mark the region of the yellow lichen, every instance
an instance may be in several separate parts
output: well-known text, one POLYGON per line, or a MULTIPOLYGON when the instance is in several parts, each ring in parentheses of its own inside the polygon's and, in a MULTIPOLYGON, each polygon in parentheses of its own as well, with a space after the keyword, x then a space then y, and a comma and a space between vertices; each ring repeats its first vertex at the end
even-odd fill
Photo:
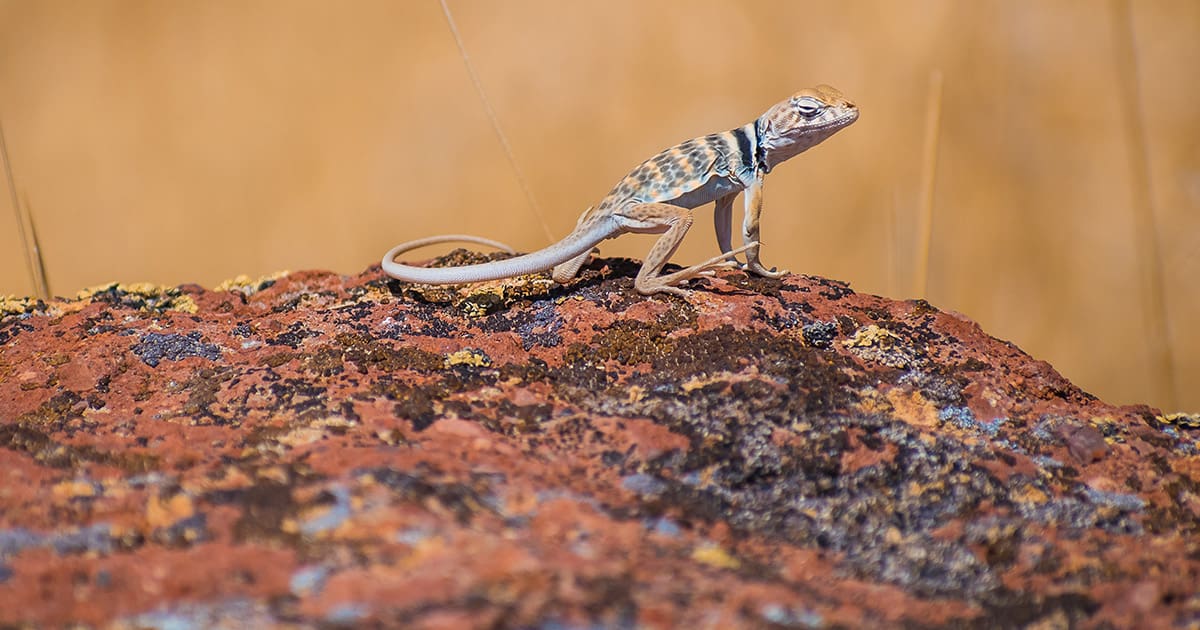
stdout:
POLYGON ((492 363, 490 358, 481 351, 467 348, 448 354, 445 358, 444 367, 449 368, 456 365, 469 365, 475 367, 490 367, 492 363))
POLYGON ((1027 485, 1013 493, 1012 498, 1019 503, 1034 504, 1041 504, 1049 501, 1049 496, 1043 491, 1031 485, 1027 485))
POLYGON ((1171 413, 1156 417, 1160 422, 1185 429, 1200 429, 1200 413, 1171 413))
POLYGON ((183 519, 193 516, 195 512, 195 505, 191 497, 184 493, 177 493, 165 500, 158 496, 151 496, 147 502, 146 519, 148 526, 153 529, 169 526, 183 519))
POLYGON ((122 284, 115 285, 118 289, 126 293, 146 297, 157 297, 169 289, 165 288, 146 282, 134 282, 136 283, 122 284))
POLYGON ((691 555, 692 560, 711 566, 718 568, 729 569, 736 569, 740 567, 740 561, 721 548, 715 545, 708 544, 696 547, 693 551, 691 555))
POLYGON ((224 280, 215 287, 213 291, 224 292, 237 292, 248 296, 264 289, 275 281, 288 275, 290 271, 285 270, 253 279, 246 275, 242 274, 230 279, 224 280))
POLYGON ((96 486, 92 482, 77 480, 67 480, 56 484, 52 487, 51 492, 56 498, 63 499, 86 498, 96 496, 97 492, 96 486))
POLYGON ((913 391, 900 388, 892 388, 887 391, 887 399, 897 417, 917 426, 932 427, 937 425, 939 421, 937 408, 919 391, 913 391))
POLYGON ((104 293, 112 293, 119 297, 130 297, 143 302, 142 307, 149 310, 164 311, 169 310, 190 313, 197 313, 198 307, 194 300, 177 287, 166 287, 143 282, 125 284, 113 282, 80 290, 76 295, 76 301, 83 302, 94 299, 98 295, 104 293))
POLYGON ((884 393, 872 387, 865 387, 857 390, 858 399, 853 405, 856 411, 866 414, 885 414, 893 410, 893 405, 888 400, 884 393))
POLYGON ((873 324, 858 329, 852 338, 841 342, 848 350, 862 360, 877 362, 893 368, 905 368, 920 360, 914 349, 905 344, 903 338, 896 334, 873 324))
POLYGON ((348 305, 352 303, 361 303, 365 302, 372 303, 377 303, 392 297, 391 293, 385 289, 375 286, 367 286, 363 292, 355 297, 353 302, 348 302, 343 305, 348 305))
POLYGON ((174 310, 193 314, 198 311, 198 306, 190 296, 182 295, 172 300, 173 306, 167 308, 167 310, 174 310))
POLYGON ((38 300, 30 297, 19 297, 11 295, 0 297, 0 317, 15 314, 20 314, 29 310, 33 305, 37 304, 38 300))
POLYGON ((1124 443, 1126 431, 1123 424, 1112 416, 1108 415, 1092 417, 1089 422, 1093 427, 1100 431, 1107 443, 1124 443))
POLYGON ((545 297, 557 284, 543 275, 526 275, 512 278, 493 284, 485 284, 469 288, 450 299, 467 317, 477 318, 510 306, 518 300, 545 297))
MULTIPOLYGON (((514 277, 496 281, 461 285, 435 285, 416 283, 404 285, 405 292, 417 295, 425 302, 451 305, 468 317, 478 318, 509 307, 521 300, 546 298, 557 285, 547 274, 540 273, 514 277)), ((457 250, 436 260, 433 267, 447 266, 451 267, 470 264, 478 264, 503 259, 503 255, 484 255, 463 250, 457 250)))
POLYGON ((848 348, 859 348, 876 347, 885 348, 890 347, 900 341, 900 337, 873 324, 861 328, 856 331, 853 338, 843 341, 843 345, 848 348))

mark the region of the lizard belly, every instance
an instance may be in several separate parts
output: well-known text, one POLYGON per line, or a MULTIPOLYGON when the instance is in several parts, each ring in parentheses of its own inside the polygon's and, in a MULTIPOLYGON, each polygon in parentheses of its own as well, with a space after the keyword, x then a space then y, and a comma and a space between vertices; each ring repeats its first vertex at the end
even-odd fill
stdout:
POLYGON ((744 187, 740 182, 721 175, 713 174, 708 179, 698 186, 679 186, 657 190, 647 199, 640 199, 640 201, 665 203, 691 209, 707 204, 730 193, 742 190, 744 187))

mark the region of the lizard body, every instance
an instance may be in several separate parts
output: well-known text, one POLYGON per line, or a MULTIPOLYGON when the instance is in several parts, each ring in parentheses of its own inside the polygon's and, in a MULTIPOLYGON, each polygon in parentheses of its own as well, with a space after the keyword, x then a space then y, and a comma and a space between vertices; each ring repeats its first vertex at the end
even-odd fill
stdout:
POLYGON ((582 213, 574 230, 558 242, 532 253, 487 263, 445 268, 424 268, 394 262, 397 255, 434 242, 462 239, 493 244, 485 239, 452 235, 422 239, 398 245, 383 256, 383 272, 399 280, 431 284, 467 283, 513 277, 552 269, 553 280, 562 283, 570 282, 598 243, 626 232, 663 234, 647 255, 634 284, 638 292, 646 295, 662 292, 685 296, 688 292, 676 285, 719 267, 735 264, 755 274, 776 278, 786 272, 764 268, 758 257, 763 178, 778 164, 816 145, 858 118, 858 108, 834 88, 822 85, 797 93, 774 106, 756 120, 732 130, 691 139, 651 157, 625 176, 598 205, 582 213), (666 275, 660 273, 694 221, 692 209, 715 201, 715 226, 721 254, 705 262, 666 275), (732 208, 736 195, 745 190, 745 219, 742 227, 743 247, 731 248, 732 208), (735 257, 744 251, 747 262, 739 263, 735 257))

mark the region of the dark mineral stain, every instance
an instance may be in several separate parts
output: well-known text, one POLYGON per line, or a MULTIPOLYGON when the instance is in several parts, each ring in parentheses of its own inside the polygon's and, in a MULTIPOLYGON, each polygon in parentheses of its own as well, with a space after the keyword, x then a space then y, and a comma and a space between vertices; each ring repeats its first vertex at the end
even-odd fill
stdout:
POLYGON ((447 394, 440 393, 440 390, 422 387, 416 387, 410 384, 390 379, 385 379, 376 383, 371 392, 374 395, 382 396, 395 401, 394 413, 397 417, 409 419, 416 431, 422 431, 430 426, 439 417, 434 408, 434 403, 444 398, 447 394))
POLYGON ((121 452, 117 453, 100 451, 90 446, 74 446, 57 442, 45 433, 19 422, 0 426, 0 447, 26 453, 38 461, 53 468, 68 469, 76 468, 85 463, 96 463, 114 466, 128 472, 144 472, 156 469, 159 464, 159 458, 150 454, 130 452, 121 452))
POLYGON ((242 513, 234 528, 235 539, 239 542, 245 542, 259 540, 278 540, 295 544, 298 534, 283 529, 284 520, 295 516, 302 507, 293 499, 293 489, 289 484, 261 481, 247 488, 210 492, 203 499, 214 505, 237 505, 242 513))
POLYGON ((428 372, 440 369, 443 365, 444 359, 441 355, 422 350, 406 345, 394 348, 363 335, 350 333, 337 334, 336 341, 340 347, 342 360, 353 364, 360 373, 367 373, 368 369, 373 368, 389 373, 404 369, 428 372))
POLYGON ((286 346, 295 350, 307 338, 320 336, 320 334, 307 329, 301 322, 295 322, 289 326, 288 330, 267 340, 267 344, 286 346))
POLYGON ((972 621, 956 621, 945 627, 973 630, 1012 629, 1036 627, 1078 627, 1100 608, 1100 604, 1084 594, 1072 593, 1039 597, 1005 591, 984 602, 984 614, 972 621))
POLYGON ((473 515, 481 511, 492 511, 488 506, 491 492, 489 477, 480 475, 469 484, 445 480, 443 475, 429 467, 421 467, 416 470, 406 471, 384 468, 363 469, 356 471, 356 475, 369 474, 378 483, 386 487, 407 501, 422 503, 431 499, 435 500, 444 508, 453 513, 460 524, 467 524, 473 515))
POLYGON ((209 420, 217 424, 229 424, 234 423, 233 417, 227 413, 219 413, 213 409, 213 405, 218 404, 218 395, 225 384, 237 375, 233 369, 226 367, 216 369, 204 368, 196 370, 186 382, 182 384, 181 388, 188 392, 188 399, 181 410, 183 414, 191 416, 199 420, 209 420))
POLYGON ((218 360, 222 354, 216 345, 202 342, 202 333, 195 331, 184 334, 169 333, 169 334, 151 332, 141 337, 140 341, 132 348, 132 352, 140 358, 143 362, 152 367, 157 367, 162 359, 176 361, 189 357, 198 357, 214 361, 218 360))
POLYGON ((205 541, 211 537, 207 527, 207 516, 202 513, 198 513, 182 519, 168 526, 157 529, 151 533, 150 539, 156 543, 171 548, 186 548, 205 541))
POLYGON ((804 326, 802 329, 802 333, 805 340, 809 345, 818 348, 827 348, 831 346, 838 333, 836 322, 822 322, 818 321, 804 326))

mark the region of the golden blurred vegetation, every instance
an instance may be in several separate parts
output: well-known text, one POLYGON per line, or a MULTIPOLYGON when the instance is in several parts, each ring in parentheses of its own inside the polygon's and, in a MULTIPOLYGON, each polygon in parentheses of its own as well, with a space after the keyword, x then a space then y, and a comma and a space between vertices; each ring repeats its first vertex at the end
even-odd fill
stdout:
MULTIPOLYGON (((680 0, 584 2, 447 0, 473 64, 550 232, 560 236, 626 172, 656 151, 690 137, 742 124, 799 87, 830 82, 860 104, 858 124, 773 172, 767 183, 763 259, 769 264, 850 281, 856 289, 901 298, 924 296, 939 307, 964 313, 1108 401, 1200 410, 1200 109, 1200 3, 1190 0, 1041 1, 951 0, 829 2, 680 0)), ((312 268, 358 273, 398 241, 449 231, 469 231, 532 251, 548 242, 480 102, 437 0, 326 2, 0 0, 0 113, 16 190, 3 180, 6 229, 0 230, 0 293, 34 294, 13 191, 34 219, 52 292, 63 295, 110 280, 213 284, 235 275, 312 268)), ((709 212, 705 211, 675 261, 699 261, 716 251, 709 212)), ((629 236, 604 244, 606 255, 644 256, 653 237, 629 236)))

